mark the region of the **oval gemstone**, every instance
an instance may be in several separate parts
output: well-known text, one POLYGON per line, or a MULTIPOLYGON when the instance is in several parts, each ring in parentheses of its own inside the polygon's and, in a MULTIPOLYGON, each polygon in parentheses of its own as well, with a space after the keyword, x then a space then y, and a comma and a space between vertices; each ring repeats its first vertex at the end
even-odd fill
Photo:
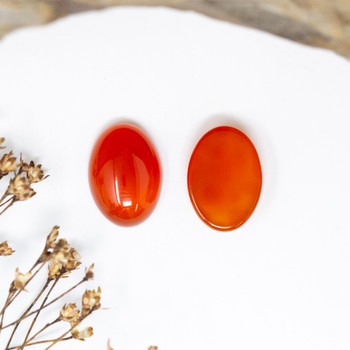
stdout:
POLYGON ((161 174, 160 166, 157 154, 152 143, 143 131, 139 128, 131 124, 121 123, 113 126, 104 131, 95 144, 92 151, 89 168, 89 179, 91 191, 94 199, 97 205, 101 211, 108 219, 117 224, 125 226, 129 226, 138 224, 147 218, 153 210, 156 204, 160 190, 161 174))
POLYGON ((247 136, 236 128, 225 126, 221 126, 211 130, 202 137, 193 151, 188 168, 188 191, 194 208, 201 219, 212 228, 223 231, 233 230, 245 223, 254 211, 259 199, 262 183, 262 170, 257 152, 253 144, 247 136))

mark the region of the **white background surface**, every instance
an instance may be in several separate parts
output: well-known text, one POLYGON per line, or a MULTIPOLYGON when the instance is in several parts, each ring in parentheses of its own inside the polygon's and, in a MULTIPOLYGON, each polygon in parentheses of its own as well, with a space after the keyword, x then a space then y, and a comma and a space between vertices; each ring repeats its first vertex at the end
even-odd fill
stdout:
MULTIPOLYGON (((96 264, 96 278, 88 287, 102 286, 104 310, 96 313, 86 325, 94 325, 95 335, 85 343, 75 341, 56 348, 105 349, 108 337, 116 350, 146 349, 150 344, 158 345, 160 350, 196 349, 275 350, 341 350, 350 348, 350 231, 349 212, 350 180, 349 96, 350 64, 330 52, 306 47, 262 33, 209 19, 196 14, 164 9, 121 8, 68 18, 42 28, 30 28, 13 33, 0 42, 0 117, 1 135, 6 137, 8 148, 23 153, 23 158, 39 161, 51 176, 44 183, 36 185, 37 196, 25 203, 18 204, 1 217, 0 241, 7 239, 17 252, 12 257, 1 259, 0 295, 3 301, 16 266, 22 271, 29 268, 40 252, 46 236, 53 224, 61 225, 61 233, 83 256, 83 265, 96 264), (187 164, 196 142, 208 129, 223 124, 238 127, 252 139, 261 158, 264 180, 261 199, 251 219, 238 230, 224 233, 212 230, 202 223, 191 206, 186 187, 187 164), (138 124, 148 133, 159 153, 163 171, 162 192, 156 209, 147 221, 134 228, 118 227, 106 220, 96 207, 90 195, 87 178, 87 168, 91 147, 102 130, 117 120, 128 120, 138 124)), ((84 288, 63 301, 77 303, 84 288)), ((41 319, 42 325, 56 317, 58 308, 41 319)), ((79 272, 72 279, 79 280, 79 272)))

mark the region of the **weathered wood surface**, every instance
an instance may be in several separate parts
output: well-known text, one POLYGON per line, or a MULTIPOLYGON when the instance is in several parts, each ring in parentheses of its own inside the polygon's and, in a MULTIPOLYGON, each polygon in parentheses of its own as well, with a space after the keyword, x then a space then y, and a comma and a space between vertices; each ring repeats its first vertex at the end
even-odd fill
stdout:
POLYGON ((138 6, 164 6, 187 10, 192 10, 216 18, 242 25, 255 28, 308 45, 330 49, 350 59, 350 0, 0 0, 0 37, 20 27, 49 23, 58 18, 71 14, 115 6, 129 5, 138 6))

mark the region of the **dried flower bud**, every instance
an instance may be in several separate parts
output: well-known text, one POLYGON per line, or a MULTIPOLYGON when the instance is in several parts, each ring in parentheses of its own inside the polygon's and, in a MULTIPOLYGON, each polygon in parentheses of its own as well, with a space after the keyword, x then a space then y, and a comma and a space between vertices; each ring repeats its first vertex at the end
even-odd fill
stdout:
POLYGON ((110 345, 110 340, 108 340, 107 346, 107 350, 113 350, 113 349, 110 345))
POLYGON ((154 346, 152 346, 147 349, 149 350, 158 350, 158 347, 154 346))
POLYGON ((16 164, 16 158, 11 156, 13 155, 13 152, 12 151, 8 154, 4 154, 0 161, 0 169, 1 177, 6 175, 11 172, 15 171, 19 166, 21 164, 16 164))
POLYGON ((22 201, 26 200, 30 198, 36 194, 34 190, 30 187, 30 182, 27 178, 23 177, 19 174, 17 174, 14 178, 10 180, 10 183, 6 193, 9 195, 14 195, 14 199, 17 200, 22 201))
POLYGON ((0 256, 8 256, 13 254, 14 250, 8 246, 7 241, 0 243, 0 256))
POLYGON ((26 172, 28 178, 31 183, 36 183, 41 181, 48 177, 43 175, 45 174, 41 168, 42 165, 40 164, 36 166, 34 162, 32 160, 29 164, 29 166, 27 163, 23 163, 21 169, 22 172, 26 172))
POLYGON ((101 291, 100 287, 96 290, 98 291, 92 290, 86 290, 84 294, 83 295, 82 300, 83 314, 85 315, 92 309, 97 309, 101 306, 100 302, 101 298, 101 291))
POLYGON ((0 140, 0 149, 4 149, 6 147, 2 146, 1 146, 5 140, 5 138, 1 137, 0 140))
POLYGON ((67 252, 62 249, 63 250, 55 251, 52 255, 51 261, 60 265, 65 266, 67 264, 68 260, 67 252))
POLYGON ((48 266, 48 278, 51 279, 56 279, 61 273, 61 265, 58 263, 56 263, 51 260, 48 266))
POLYGON ((71 332, 73 338, 83 341, 87 338, 92 336, 93 334, 93 328, 91 327, 86 328, 81 331, 79 331, 77 327, 74 327, 71 332))
POLYGON ((59 225, 58 227, 57 225, 53 227, 50 233, 47 237, 46 242, 46 249, 50 249, 49 248, 53 249, 56 247, 58 235, 59 235, 59 225))
MULTIPOLYGON (((49 270, 48 278, 66 277, 67 274, 76 269, 81 265, 80 261, 81 257, 79 253, 73 248, 72 249, 65 239, 61 239, 56 242, 55 241, 50 245, 55 247, 53 252, 49 253, 50 257, 49 270)), ((47 248, 53 240, 48 237, 46 247, 47 248)), ((54 238, 56 236, 55 227, 52 232, 54 238)))
POLYGON ((80 263, 81 258, 80 254, 73 248, 71 248, 67 254, 67 262, 65 266, 66 270, 70 272, 71 271, 75 270, 77 268, 81 265, 81 261, 80 263))
POLYGON ((20 273, 18 268, 17 268, 15 273, 14 286, 17 290, 25 290, 25 287, 28 282, 32 276, 31 272, 28 272, 25 274, 20 273))
POLYGON ((88 280, 92 280, 94 277, 94 273, 93 271, 94 265, 93 263, 90 267, 85 270, 85 279, 88 280))
POLYGON ((66 251, 70 249, 70 245, 68 243, 66 239, 62 238, 63 239, 59 239, 56 244, 55 249, 57 251, 64 250, 66 251))
POLYGON ((60 312, 60 317, 59 315, 60 320, 74 323, 78 320, 79 316, 79 311, 80 310, 76 309, 76 304, 67 304, 69 305, 64 305, 60 312))
POLYGON ((39 263, 44 263, 48 261, 49 261, 50 257, 51 257, 51 253, 45 250, 41 253, 41 254, 38 260, 37 259, 36 265, 41 264, 39 263))

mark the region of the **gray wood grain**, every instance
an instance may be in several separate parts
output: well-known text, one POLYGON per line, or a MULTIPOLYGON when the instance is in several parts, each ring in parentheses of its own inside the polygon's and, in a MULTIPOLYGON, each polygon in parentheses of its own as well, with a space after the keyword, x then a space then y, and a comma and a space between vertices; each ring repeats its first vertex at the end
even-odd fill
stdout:
POLYGON ((165 6, 185 10, 192 10, 219 19, 237 24, 262 30, 304 44, 329 49, 350 59, 350 0, 0 0, 0 37, 18 28, 34 25, 41 25, 70 14, 101 9, 113 6, 131 5, 136 6, 165 6))

